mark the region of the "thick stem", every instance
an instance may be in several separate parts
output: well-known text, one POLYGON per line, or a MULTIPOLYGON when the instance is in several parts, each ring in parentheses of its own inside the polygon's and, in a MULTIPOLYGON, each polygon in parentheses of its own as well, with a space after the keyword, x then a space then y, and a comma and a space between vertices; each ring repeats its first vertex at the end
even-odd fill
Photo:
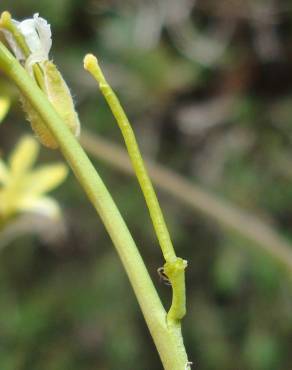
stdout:
POLYGON ((160 356, 165 369, 170 370, 185 370, 187 363, 187 357, 179 327, 166 325, 166 314, 143 261, 128 229, 110 194, 80 145, 51 105, 41 90, 4 46, 0 42, 0 68, 16 83, 23 95, 27 98, 46 124, 58 142, 62 152, 87 195, 99 214, 115 246, 127 273, 160 356))

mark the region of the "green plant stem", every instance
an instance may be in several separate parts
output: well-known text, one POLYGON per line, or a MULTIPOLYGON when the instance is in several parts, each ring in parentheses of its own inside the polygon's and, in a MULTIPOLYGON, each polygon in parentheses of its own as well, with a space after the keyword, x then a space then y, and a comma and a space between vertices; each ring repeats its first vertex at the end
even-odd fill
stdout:
POLYGON ((163 307, 139 252, 125 223, 110 194, 80 145, 49 102, 44 94, 8 50, 0 42, 0 67, 5 74, 14 81, 23 95, 27 98, 46 124, 58 142, 62 152, 88 197, 100 216, 114 244, 126 271, 135 293, 165 369, 170 370, 183 370, 188 368, 187 359, 180 328, 178 324, 167 325, 166 318, 166 313, 163 307))
POLYGON ((177 257, 173 245, 156 195, 138 146, 133 130, 125 112, 120 103, 116 95, 106 80, 99 65, 95 56, 89 53, 84 60, 84 68, 95 78, 99 85, 100 89, 108 104, 115 118, 123 136, 133 167, 145 199, 156 234, 164 257, 166 261, 164 266, 164 270, 171 284, 173 293, 172 302, 167 318, 169 322, 172 321, 177 322, 182 319, 186 312, 185 281, 185 269, 187 266, 187 262, 177 257))
POLYGON ((84 60, 84 67, 95 79, 98 83, 99 87, 109 106, 117 122, 123 136, 135 173, 137 177, 146 201, 149 211, 160 245, 164 257, 167 262, 174 262, 177 258, 164 218, 157 198, 148 174, 138 146, 133 130, 127 117, 116 95, 106 80, 98 64, 96 57, 88 53, 84 60))
MULTIPOLYGON (((247 241, 244 245, 248 248, 254 248, 269 256, 286 271, 290 274, 292 273, 292 244, 287 241, 273 226, 264 222, 259 218, 250 213, 206 190, 173 171, 160 164, 154 162, 150 159, 145 159, 146 163, 153 182, 162 190, 172 196, 186 206, 195 211, 201 212, 205 217, 209 218, 225 231, 225 229, 237 233, 247 241)), ((85 149, 93 158, 101 160, 110 165, 114 168, 133 176, 132 167, 126 152, 122 147, 103 138, 90 131, 82 130, 81 143, 85 149)))

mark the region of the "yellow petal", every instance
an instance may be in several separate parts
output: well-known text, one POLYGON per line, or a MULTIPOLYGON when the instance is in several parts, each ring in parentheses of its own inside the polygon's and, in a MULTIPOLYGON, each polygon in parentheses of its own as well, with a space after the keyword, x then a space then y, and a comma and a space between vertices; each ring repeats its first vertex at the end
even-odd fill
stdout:
POLYGON ((25 186, 26 192, 34 196, 48 192, 55 188, 64 181, 68 173, 68 169, 65 165, 60 163, 61 164, 56 164, 43 166, 37 170, 33 171, 33 172, 26 176, 25 182, 25 186))
POLYGON ((0 159, 0 183, 4 184, 5 183, 7 182, 9 175, 7 167, 4 162, 0 159))
POLYGON ((24 197, 22 200, 17 203, 17 210, 23 212, 30 212, 39 214, 52 218, 59 218, 61 214, 60 208, 57 202, 53 199, 49 197, 41 197, 37 198, 27 196, 29 197, 24 197))
POLYGON ((18 202, 19 202, 20 197, 19 193, 15 192, 13 187, 9 187, 11 186, 5 184, 1 190, 0 193, 0 217, 5 217, 3 218, 13 215, 16 211, 18 202))
POLYGON ((24 136, 19 142, 9 158, 9 162, 11 169, 11 176, 18 176, 23 174, 29 170, 34 164, 39 151, 39 145, 37 141, 31 136, 24 136))
POLYGON ((0 124, 4 119, 9 110, 11 103, 11 101, 9 97, 5 96, 0 96, 0 124))

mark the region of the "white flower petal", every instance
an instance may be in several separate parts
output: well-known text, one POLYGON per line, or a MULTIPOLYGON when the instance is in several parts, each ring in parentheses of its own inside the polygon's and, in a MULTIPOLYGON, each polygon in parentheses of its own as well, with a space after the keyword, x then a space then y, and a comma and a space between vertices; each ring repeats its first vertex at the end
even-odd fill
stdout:
POLYGON ((49 52, 51 48, 52 44, 51 34, 51 30, 50 26, 46 20, 42 18, 36 13, 33 18, 25 20, 19 23, 15 23, 18 29, 23 35, 28 46, 31 52, 31 54, 27 61, 27 66, 30 70, 33 64, 47 60, 48 60, 49 56, 49 52))
POLYGON ((25 63, 25 68, 32 76, 32 68, 34 64, 43 62, 48 60, 48 57, 41 51, 39 52, 35 52, 30 55, 27 59, 25 63))
POLYGON ((6 30, 7 29, 0 28, 0 31, 3 32, 4 35, 7 42, 15 56, 19 61, 25 60, 25 56, 23 52, 16 42, 13 36, 10 31, 6 30))
POLYGON ((39 36, 43 51, 46 53, 48 60, 48 55, 50 51, 52 44, 52 39, 51 28, 47 21, 39 16, 38 14, 34 14, 35 28, 39 36))
POLYGON ((24 37, 27 44, 29 48, 32 53, 38 51, 42 48, 39 36, 37 32, 35 27, 35 23, 34 19, 26 19, 18 24, 17 27, 18 29, 24 37))

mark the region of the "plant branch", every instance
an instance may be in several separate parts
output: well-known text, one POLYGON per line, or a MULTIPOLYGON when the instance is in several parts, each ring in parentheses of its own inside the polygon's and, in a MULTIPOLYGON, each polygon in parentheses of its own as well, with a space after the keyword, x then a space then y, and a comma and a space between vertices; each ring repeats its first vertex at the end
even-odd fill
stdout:
POLYGON ((41 117, 57 141, 63 154, 81 185, 100 216, 115 246, 127 273, 162 361, 165 369, 170 370, 183 370, 187 366, 188 362, 179 325, 168 326, 166 322, 166 313, 163 307, 139 252, 125 223, 110 194, 80 145, 37 85, 18 62, 5 47, 1 42, 0 44, 0 67, 5 74, 14 81, 22 93, 28 100, 41 117))
POLYGON ((84 58, 84 67, 95 79, 98 83, 99 87, 109 106, 117 122, 122 134, 135 172, 142 190, 160 245, 165 260, 170 262, 176 260, 176 255, 163 215, 157 198, 140 152, 133 130, 129 121, 116 95, 106 80, 98 64, 96 57, 89 54, 84 58))
POLYGON ((171 307, 167 316, 168 320, 177 322, 182 319, 186 312, 185 281, 185 269, 187 266, 187 262, 177 257, 166 225, 162 211, 139 149, 139 147, 129 120, 116 95, 106 80, 95 56, 89 53, 84 60, 84 67, 95 79, 98 83, 101 91, 107 102, 115 118, 123 136, 132 164, 146 202, 155 231, 164 257, 166 261, 164 268, 164 272, 167 276, 171 284, 173 294, 171 307))
MULTIPOLYGON (((203 189, 198 185, 187 180, 187 179, 164 166, 147 159, 146 163, 153 181, 157 186, 189 207, 200 212, 218 223, 221 227, 235 231, 250 242, 252 246, 259 248, 260 250, 270 256, 288 271, 292 273, 292 246, 278 232, 255 216, 236 206, 203 189)), ((91 132, 83 130, 81 140, 83 147, 87 150, 89 154, 110 164, 115 168, 129 174, 133 174, 132 168, 125 150, 117 145, 91 132)))

